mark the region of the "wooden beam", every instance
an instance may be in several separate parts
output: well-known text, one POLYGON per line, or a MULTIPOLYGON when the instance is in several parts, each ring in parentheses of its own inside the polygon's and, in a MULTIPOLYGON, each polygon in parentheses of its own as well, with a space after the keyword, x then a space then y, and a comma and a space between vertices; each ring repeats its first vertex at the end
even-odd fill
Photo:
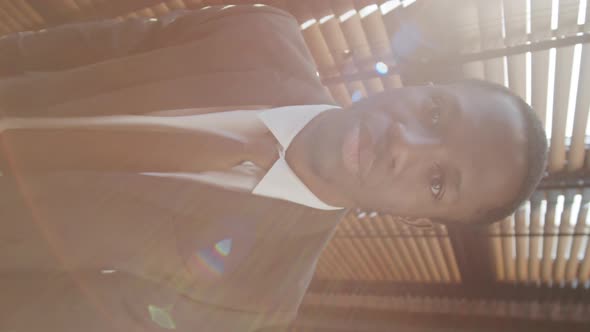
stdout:
POLYGON ((581 286, 577 288, 567 287, 555 287, 493 282, 469 285, 463 284, 433 283, 409 283, 385 281, 324 280, 313 280, 308 289, 308 293, 317 294, 329 293, 334 294, 351 294, 372 296, 395 297, 411 296, 420 297, 434 297, 475 300, 498 300, 522 302, 540 302, 544 300, 559 301, 567 301, 571 303, 583 303, 590 304, 590 290, 581 286))
POLYGON ((532 331, 539 332, 549 332, 560 331, 577 332, 588 331, 587 322, 561 321, 550 320, 550 317, 537 321, 514 318, 502 318, 487 316, 470 316, 459 313, 447 314, 433 314, 372 309, 327 307, 314 305, 307 305, 300 308, 298 316, 292 325, 292 331, 313 331, 372 332, 396 331, 401 332, 441 332, 445 331, 493 332, 497 331, 510 332, 532 331))
MULTIPOLYGON (((534 52, 558 48, 566 47, 578 44, 585 44, 590 43, 590 34, 583 32, 583 26, 578 26, 579 34, 563 37, 554 33, 555 39, 550 39, 539 41, 529 40, 523 44, 507 47, 486 50, 481 52, 468 53, 464 54, 456 54, 439 58, 427 59, 421 59, 411 62, 402 62, 395 66, 390 66, 387 76, 397 74, 413 76, 417 73, 430 72, 438 74, 441 67, 456 67, 468 63, 487 60, 529 52, 534 52)), ((326 85, 339 83, 356 80, 367 79, 380 76, 374 69, 357 73, 335 77, 326 77, 321 81, 326 85)), ((376 61, 376 59, 364 59, 364 62, 369 63, 376 61)), ((433 82, 440 75, 435 75, 433 82)))

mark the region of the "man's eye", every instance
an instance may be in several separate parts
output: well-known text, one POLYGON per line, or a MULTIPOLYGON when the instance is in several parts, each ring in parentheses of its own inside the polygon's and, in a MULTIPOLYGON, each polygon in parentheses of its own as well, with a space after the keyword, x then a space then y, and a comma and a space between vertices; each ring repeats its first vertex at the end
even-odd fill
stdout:
POLYGON ((429 115, 428 113, 430 124, 434 127, 435 127, 439 124, 441 116, 442 111, 441 109, 442 101, 438 98, 434 97, 433 99, 432 97, 431 103, 429 109, 429 115))
POLYGON ((440 118, 440 107, 436 106, 434 106, 431 110, 430 120, 432 125, 435 127, 438 125, 440 118))
POLYGON ((442 189, 442 185, 438 179, 436 179, 431 182, 431 191, 433 195, 433 196, 437 197, 439 196, 442 189))
POLYGON ((439 199, 442 197, 443 189, 443 180, 441 176, 437 175, 432 177, 430 183, 430 189, 431 193, 435 199, 439 199))

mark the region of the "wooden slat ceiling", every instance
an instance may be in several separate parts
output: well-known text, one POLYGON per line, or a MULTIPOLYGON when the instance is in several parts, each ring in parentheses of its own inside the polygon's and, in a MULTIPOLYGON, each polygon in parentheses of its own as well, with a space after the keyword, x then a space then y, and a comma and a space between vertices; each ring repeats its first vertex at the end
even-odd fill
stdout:
MULTIPOLYGON (((428 57, 433 58, 472 54, 576 36, 586 36, 590 29, 590 8, 585 0, 437 0, 398 1, 330 0, 270 0, 264 1, 214 0, 3 0, 0 4, 0 34, 43 28, 63 23, 105 18, 156 17, 172 10, 185 8, 204 10, 211 5, 223 5, 230 11, 231 5, 260 3, 284 9, 292 13, 301 25, 302 33, 317 64, 318 75, 326 82, 326 87, 341 105, 346 106, 360 99, 417 80, 402 71, 407 61, 407 49, 400 49, 399 40, 414 32, 409 24, 423 28, 441 45, 435 50, 414 45, 416 58, 428 57)), ((589 190, 572 188, 555 190, 540 190, 512 216, 491 226, 476 238, 478 254, 487 269, 489 282, 587 289, 590 285, 590 224, 588 218, 589 190)), ((443 226, 428 230, 414 229, 397 222, 394 217, 353 210, 342 223, 321 257, 314 280, 328 285, 332 282, 352 282, 364 285, 381 282, 444 285, 469 285, 477 272, 464 265, 466 252, 459 252, 450 230, 443 226)), ((485 79, 505 85, 531 104, 545 124, 550 140, 549 175, 587 176, 590 166, 587 144, 590 103, 590 45, 582 43, 473 61, 459 65, 459 76, 485 79)), ((402 297, 359 294, 352 288, 333 295, 329 289, 312 288, 303 304, 438 312, 444 310, 532 318, 541 315, 533 307, 516 309, 509 300, 467 302, 454 298, 402 297)), ((572 306, 574 311, 587 313, 589 308, 572 306)), ((588 320, 590 316, 576 314, 567 317, 588 320)), ((555 308, 555 301, 546 303, 547 308, 555 308)), ((440 78, 433 74, 433 82, 440 78)))
POLYGON ((357 214, 349 214, 343 221, 337 232, 321 257, 315 277, 319 279, 350 280, 382 280, 398 282, 419 282, 456 283, 460 282, 461 278, 447 232, 444 226, 438 226, 431 230, 424 230, 413 228, 397 222, 391 216, 381 216, 375 213, 361 212, 357 214))

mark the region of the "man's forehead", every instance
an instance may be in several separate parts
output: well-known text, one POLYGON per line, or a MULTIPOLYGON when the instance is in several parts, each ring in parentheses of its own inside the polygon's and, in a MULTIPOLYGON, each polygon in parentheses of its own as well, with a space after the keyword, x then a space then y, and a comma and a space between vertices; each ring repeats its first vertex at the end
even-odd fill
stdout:
MULTIPOLYGON (((491 140, 481 141, 478 145, 475 138, 469 139, 465 140, 470 143, 459 155, 457 162, 458 168, 462 170, 463 183, 461 196, 466 204, 473 206, 464 208, 469 211, 473 211, 477 207, 487 209, 504 204, 512 199, 520 188, 526 171, 525 142, 499 140, 495 142, 491 140)), ((504 136, 500 132, 498 136, 504 136)))
POLYGON ((460 208, 456 210, 463 215, 458 220, 467 220, 472 216, 477 214, 477 211, 484 211, 499 207, 512 200, 517 195, 521 185, 523 176, 523 165, 508 163, 498 163, 495 167, 491 167, 487 170, 480 172, 467 172, 465 181, 463 197, 460 208))
POLYGON ((460 85, 452 85, 444 87, 457 101, 462 113, 460 119, 456 120, 455 124, 463 136, 456 141, 455 161, 462 170, 464 183, 460 213, 464 217, 468 217, 470 213, 475 213, 478 208, 487 210, 504 204, 512 199, 519 189, 526 170, 526 122, 516 98, 501 90, 490 89, 460 85))
POLYGON ((516 133, 524 133, 525 127, 525 120, 516 97, 508 93, 501 90, 488 89, 475 87, 467 87, 459 85, 447 90, 456 100, 462 112, 470 114, 473 120, 478 119, 485 121, 489 125, 498 125, 516 133))

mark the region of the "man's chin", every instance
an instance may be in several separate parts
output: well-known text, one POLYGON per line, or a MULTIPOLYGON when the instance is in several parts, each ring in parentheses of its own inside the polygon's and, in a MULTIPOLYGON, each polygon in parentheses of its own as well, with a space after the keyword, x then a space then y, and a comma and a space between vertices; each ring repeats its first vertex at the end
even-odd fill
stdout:
POLYGON ((348 204, 346 207, 357 207, 359 202, 358 196, 362 189, 361 184, 357 181, 351 181, 351 176, 341 175, 345 173, 341 173, 336 177, 333 173, 329 180, 327 180, 324 178, 321 180, 325 181, 325 186, 331 194, 339 197, 348 204))

